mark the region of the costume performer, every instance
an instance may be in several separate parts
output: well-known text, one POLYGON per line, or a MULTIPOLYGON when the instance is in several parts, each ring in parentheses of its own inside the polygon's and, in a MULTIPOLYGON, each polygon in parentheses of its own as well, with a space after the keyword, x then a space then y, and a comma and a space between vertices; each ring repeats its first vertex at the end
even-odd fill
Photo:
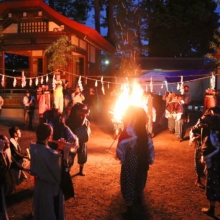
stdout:
POLYGON ((85 173, 83 171, 84 165, 87 161, 87 145, 86 143, 88 142, 90 133, 90 124, 86 117, 88 113, 88 109, 86 105, 82 103, 76 103, 71 109, 71 111, 69 117, 66 122, 67 126, 69 126, 73 133, 76 134, 79 140, 79 148, 77 151, 78 160, 79 168, 79 172, 78 174, 82 176, 85 176, 85 173))
POLYGON ((63 82, 60 78, 60 77, 59 73, 58 75, 56 75, 55 85, 54 94, 53 93, 54 97, 54 102, 55 108, 59 109, 59 112, 62 113, 63 111, 63 101, 64 103, 63 98, 63 82))
POLYGON ((135 202, 142 203, 143 201, 143 191, 146 183, 149 167, 154 161, 154 157, 155 155, 154 150, 154 146, 149 134, 147 133, 146 126, 147 115, 143 108, 133 106, 129 106, 123 119, 124 128, 119 138, 118 143, 116 150, 117 157, 121 160, 121 174, 120 176, 121 192, 127 206, 127 210, 128 214, 132 214, 132 206, 135 202))
POLYGON ((185 122, 184 109, 183 104, 179 98, 180 96, 173 93, 173 98, 171 102, 166 106, 166 110, 165 117, 168 118, 168 125, 170 132, 171 133, 175 133, 176 136, 178 141, 183 141, 183 138, 185 134, 185 122))

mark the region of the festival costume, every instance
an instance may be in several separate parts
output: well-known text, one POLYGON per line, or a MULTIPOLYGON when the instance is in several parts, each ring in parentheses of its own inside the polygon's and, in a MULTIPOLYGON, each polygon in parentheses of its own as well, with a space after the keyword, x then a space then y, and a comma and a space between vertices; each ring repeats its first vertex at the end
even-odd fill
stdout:
POLYGON ((177 137, 177 138, 181 139, 184 137, 186 129, 185 125, 184 110, 182 103, 180 103, 176 98, 169 102, 169 103, 166 107, 165 113, 165 117, 168 118, 168 127, 171 133, 174 133, 174 130, 177 137))
POLYGON ((154 146, 151 138, 148 136, 148 143, 146 147, 148 153, 146 156, 146 160, 148 160, 148 169, 146 170, 140 169, 136 152, 137 150, 137 137, 134 132, 133 128, 129 127, 125 130, 123 130, 119 138, 118 144, 116 149, 116 153, 121 162, 121 169, 120 180, 122 196, 127 204, 131 204, 137 198, 142 196, 143 191, 146 184, 147 176, 149 165, 153 163, 155 154, 154 151, 154 146))
POLYGON ((50 148, 49 146, 41 144, 37 144, 31 143, 30 148, 31 160, 31 164, 30 168, 32 174, 36 176, 36 182, 34 187, 33 210, 34 215, 33 219, 36 220, 48 219, 49 220, 64 220, 65 218, 64 197, 62 192, 60 188, 61 178, 61 160, 62 156, 56 151, 50 148))
MULTIPOLYGON (((220 201, 220 136, 219 134, 220 130, 219 126, 220 122, 220 109, 219 107, 215 107, 213 108, 207 109, 203 116, 200 118, 198 123, 197 124, 197 129, 192 129, 193 135, 194 133, 195 135, 199 128, 203 130, 200 138, 202 142, 201 151, 202 149, 202 159, 205 163, 206 185, 206 195, 207 199, 211 202, 220 201)), ((208 213, 214 214, 214 207, 209 207, 212 209, 208 209, 203 212, 208 213)))
POLYGON ((64 112, 63 111, 63 85, 62 87, 63 83, 62 80, 56 80, 55 84, 56 88, 54 90, 54 102, 55 108, 59 109, 60 113, 64 112))
POLYGON ((44 118, 43 117, 43 113, 48 110, 50 109, 50 93, 49 91, 45 91, 41 90, 43 91, 38 91, 37 93, 38 109, 40 119, 44 118))

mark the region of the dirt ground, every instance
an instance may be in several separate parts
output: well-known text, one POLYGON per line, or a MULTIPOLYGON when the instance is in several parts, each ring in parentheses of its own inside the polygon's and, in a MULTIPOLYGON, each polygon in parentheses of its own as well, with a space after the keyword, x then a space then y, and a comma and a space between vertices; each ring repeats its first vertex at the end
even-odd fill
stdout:
MULTIPOLYGON (((166 128, 166 124, 153 139, 156 153, 155 162, 149 169, 147 184, 144 191, 145 197, 145 205, 135 207, 135 219, 140 220, 169 220, 173 219, 178 220, 207 220, 212 218, 207 216, 200 211, 202 207, 205 207, 208 203, 205 196, 205 191, 199 188, 194 185, 196 175, 195 175, 193 158, 194 150, 192 146, 189 146, 187 138, 190 128, 197 120, 200 114, 191 112, 191 122, 188 126, 186 138, 183 142, 178 142, 173 134, 170 134, 166 128)), ((92 131, 90 139, 88 143, 88 160, 85 166, 86 177, 74 176, 78 171, 77 160, 71 170, 72 179, 75 190, 76 198, 68 200, 65 204, 66 206, 66 220, 112 220, 131 219, 124 215, 125 207, 121 194, 119 181, 120 169, 120 163, 115 157, 115 153, 116 143, 113 136, 112 127, 110 120, 99 120, 99 122, 91 124, 92 131)), ((19 220, 30 219, 30 215, 32 206, 33 190, 33 179, 30 175, 28 180, 19 185, 16 190, 6 199, 10 220, 19 220)), ((29 145, 30 141, 35 141, 35 131, 30 131, 22 130, 22 136, 20 143, 24 151, 29 145)), ((8 135, 8 127, 15 125, 21 126, 21 122, 9 121, 3 119, 0 125, 0 133, 8 135)), ((217 204, 215 219, 220 219, 220 205, 217 204)))

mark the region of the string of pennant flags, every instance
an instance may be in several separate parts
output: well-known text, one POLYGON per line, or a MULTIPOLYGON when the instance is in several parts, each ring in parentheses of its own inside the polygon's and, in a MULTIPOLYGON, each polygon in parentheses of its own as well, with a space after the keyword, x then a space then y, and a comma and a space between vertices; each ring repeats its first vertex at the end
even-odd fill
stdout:
MULTIPOLYGON (((10 71, 17 72, 21 73, 21 76, 13 76, 2 74, 0 72, 1 80, 1 84, 3 88, 5 85, 5 78, 12 78, 13 80, 13 87, 17 87, 17 80, 21 80, 21 86, 22 88, 26 86, 29 80, 29 84, 30 88, 34 83, 37 87, 40 83, 41 84, 47 83, 49 79, 49 75, 53 75, 52 84, 53 90, 55 87, 55 83, 56 81, 55 76, 57 72, 65 72, 65 74, 68 74, 79 78, 78 81, 78 85, 80 88, 82 92, 83 90, 83 84, 82 80, 84 80, 84 84, 87 85, 87 81, 93 81, 96 88, 100 83, 103 94, 105 94, 105 89, 104 85, 107 85, 107 89, 108 87, 109 89, 111 84, 120 85, 121 87, 121 91, 123 88, 123 84, 130 84, 128 80, 132 80, 139 81, 139 84, 144 85, 146 86, 145 90, 148 91, 148 85, 151 92, 153 92, 153 86, 157 86, 159 85, 162 89, 164 85, 168 91, 168 84, 173 85, 177 84, 177 90, 180 90, 181 94, 183 92, 184 84, 184 83, 189 82, 210 78, 210 80, 211 88, 214 89, 215 85, 215 77, 219 75, 213 72, 204 76, 204 74, 202 75, 196 74, 186 76, 189 77, 194 77, 196 76, 200 78, 184 81, 183 82, 183 77, 182 75, 178 76, 175 75, 175 79, 176 77, 180 77, 180 82, 170 83, 169 84, 166 80, 162 83, 157 82, 153 81, 158 77, 161 77, 161 75, 155 76, 150 76, 150 78, 149 83, 144 82, 140 82, 145 80, 143 77, 141 81, 138 77, 127 77, 105 76, 83 76, 62 70, 56 70, 49 73, 43 74, 41 76, 27 77, 26 78, 24 70, 20 71, 14 70, 8 70, 10 71)), ((174 76, 166 76, 166 78, 173 77, 174 77, 174 76)), ((7 70, 9 69, 4 69, 7 70)))

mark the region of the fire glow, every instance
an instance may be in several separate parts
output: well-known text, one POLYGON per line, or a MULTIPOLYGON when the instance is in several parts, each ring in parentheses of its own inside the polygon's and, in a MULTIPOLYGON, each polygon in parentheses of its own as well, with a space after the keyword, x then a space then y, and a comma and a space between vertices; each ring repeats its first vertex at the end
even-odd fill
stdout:
POLYGON ((138 83, 134 82, 132 86, 132 88, 130 88, 129 84, 124 84, 122 88, 122 91, 117 100, 113 111, 114 116, 114 120, 120 122, 128 106, 132 105, 135 106, 142 106, 142 96, 144 91, 138 83))

